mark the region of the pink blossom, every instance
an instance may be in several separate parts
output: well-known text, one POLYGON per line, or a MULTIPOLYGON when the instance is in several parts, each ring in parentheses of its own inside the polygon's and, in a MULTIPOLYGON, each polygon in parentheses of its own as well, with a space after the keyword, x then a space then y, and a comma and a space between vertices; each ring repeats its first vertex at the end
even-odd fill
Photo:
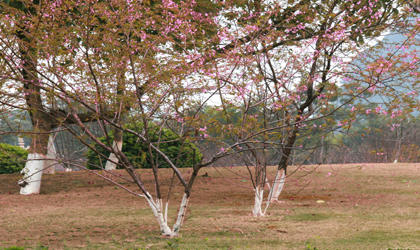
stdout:
POLYGON ((199 128, 199 131, 206 131, 207 129, 206 125, 204 128, 199 128))

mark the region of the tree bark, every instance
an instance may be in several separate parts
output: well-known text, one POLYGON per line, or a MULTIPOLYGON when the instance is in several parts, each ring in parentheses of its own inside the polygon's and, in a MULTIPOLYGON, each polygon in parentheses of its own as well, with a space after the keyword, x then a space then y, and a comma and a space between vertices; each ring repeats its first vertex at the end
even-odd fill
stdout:
POLYGON ((21 186, 20 194, 24 195, 37 194, 40 192, 41 181, 44 165, 43 159, 46 159, 43 155, 35 153, 28 153, 28 160, 25 167, 21 172, 25 177, 17 183, 21 186))
POLYGON ((189 200, 189 195, 186 193, 184 193, 183 197, 178 214, 177 220, 173 227, 173 233, 177 235, 175 236, 178 236, 179 232, 185 217, 189 200))
POLYGON ((189 197, 185 192, 183 197, 178 214, 177 219, 174 225, 172 231, 168 225, 167 216, 167 208, 168 210, 167 202, 165 207, 166 209, 164 213, 163 209, 163 203, 162 199, 157 199, 155 203, 149 194, 145 196, 159 224, 162 235, 170 238, 179 236, 179 232, 186 214, 189 198, 189 197))
MULTIPOLYGON (((114 131, 114 136, 113 149, 118 152, 121 151, 122 151, 123 139, 123 132, 121 129, 115 128, 114 131)), ((109 159, 107 161, 105 167, 106 170, 114 170, 117 168, 117 164, 119 160, 117 156, 113 153, 110 153, 109 159)))
POLYGON ((168 225, 167 218, 164 214, 162 210, 163 208, 163 204, 162 199, 157 199, 155 203, 152 199, 153 198, 146 198, 159 224, 162 234, 162 235, 171 237, 170 236, 172 235, 172 231, 168 225))
POLYGON ((285 179, 285 176, 287 172, 287 167, 293 147, 297 138, 297 135, 299 131, 298 124, 301 120, 298 115, 296 119, 296 124, 291 133, 285 146, 283 150, 283 154, 279 163, 274 185, 278 179, 281 170, 283 170, 283 175, 282 177, 278 183, 282 186, 278 186, 277 189, 272 190, 274 191, 271 198, 270 197, 270 201, 277 201, 283 187, 285 179), (283 180, 282 182, 281 180, 282 178, 283 180))
POLYGON ((268 198, 268 202, 273 202, 278 200, 279 195, 280 195, 285 182, 285 171, 280 169, 278 169, 275 177, 274 182, 272 186, 272 190, 270 190, 270 193, 268 198))
POLYGON ((55 164, 57 164, 57 153, 54 145, 53 136, 54 135, 50 134, 48 144, 46 158, 47 158, 44 162, 44 166, 43 173, 46 174, 54 174, 55 172, 55 164))
POLYGON ((40 192, 41 180, 42 174, 44 167, 44 160, 46 156, 49 138, 49 133, 52 129, 51 120, 42 103, 40 83, 37 75, 36 64, 31 56, 34 52, 31 48, 31 41, 26 35, 26 30, 24 29, 16 34, 25 44, 20 44, 20 51, 23 60, 22 75, 26 101, 34 131, 41 132, 41 133, 32 138, 27 161, 25 168, 22 170, 23 178, 20 182, 21 188, 21 194, 36 194, 40 192))
POLYGON ((264 216, 264 213, 262 211, 263 191, 264 192, 263 186, 260 187, 259 184, 255 189, 255 199, 253 211, 253 217, 259 217, 264 216))

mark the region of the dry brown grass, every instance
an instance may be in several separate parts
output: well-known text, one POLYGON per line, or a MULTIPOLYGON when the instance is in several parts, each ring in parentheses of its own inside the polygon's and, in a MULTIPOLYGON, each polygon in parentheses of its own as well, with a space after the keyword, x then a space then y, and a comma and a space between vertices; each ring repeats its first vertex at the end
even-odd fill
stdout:
MULTIPOLYGON (((19 188, 14 184, 20 175, 0 175, 0 188, 8 190, 0 197, 0 247, 25 246, 31 249, 41 244, 52 249, 163 249, 172 247, 182 249, 308 249, 309 245, 318 249, 420 249, 420 164, 370 164, 358 167, 354 165, 323 165, 312 171, 312 165, 299 170, 289 178, 281 197, 282 201, 271 206, 268 215, 262 218, 250 217, 253 198, 252 190, 232 185, 223 178, 213 169, 204 169, 200 174, 208 173, 209 177, 200 177, 194 187, 187 218, 181 230, 181 239, 165 239, 159 236, 159 229, 150 209, 143 199, 132 195, 87 172, 81 171, 44 176, 41 195, 19 196, 19 188), (321 199, 326 203, 316 203, 321 199)), ((239 185, 251 186, 250 180, 245 180, 245 170, 242 166, 220 170, 224 175, 239 185)), ((183 191, 178 185, 170 203, 172 209, 169 218, 174 218, 183 191)), ((150 171, 142 169, 141 174, 149 179, 150 171)), ((134 183, 118 180, 134 189, 134 183)), ((124 175, 123 170, 116 170, 118 174, 124 175)))

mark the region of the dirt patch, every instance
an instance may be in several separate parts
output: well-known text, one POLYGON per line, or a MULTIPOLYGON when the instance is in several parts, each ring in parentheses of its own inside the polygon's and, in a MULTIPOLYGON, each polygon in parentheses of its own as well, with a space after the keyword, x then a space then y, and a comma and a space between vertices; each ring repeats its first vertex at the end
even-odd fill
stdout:
MULTIPOLYGON (((254 219, 250 216, 254 198, 252 182, 244 177, 245 169, 240 167, 218 170, 206 169, 201 173, 207 173, 207 177, 199 176, 193 190, 190 205, 182 231, 183 237, 193 244, 184 248, 223 248, 234 243, 217 243, 216 239, 223 237, 239 237, 245 245, 253 246, 249 239, 258 237, 260 244, 263 240, 268 247, 263 249, 277 248, 278 242, 269 243, 271 234, 276 234, 284 242, 290 242, 289 248, 295 248, 292 242, 304 242, 316 236, 323 237, 333 230, 338 230, 336 225, 348 225, 348 228, 337 232, 337 237, 354 234, 349 229, 369 230, 370 226, 364 222, 368 221, 377 228, 394 228, 396 223, 408 225, 406 230, 417 232, 420 218, 411 215, 412 209, 418 209, 420 197, 420 168, 414 164, 399 164, 397 173, 395 164, 368 165, 362 170, 358 164, 352 165, 330 165, 322 166, 313 171, 308 167, 302 168, 288 178, 279 202, 271 204, 266 217, 254 219), (216 241, 212 246, 205 238, 216 241), (389 218, 389 225, 383 220, 384 216, 389 218)), ((133 195, 91 173, 83 171, 44 175, 40 195, 23 196, 19 194, 19 186, 15 183, 20 179, 20 174, 0 175, 0 222, 0 246, 35 246, 40 243, 53 249, 96 247, 106 249, 137 248, 165 248, 168 243, 160 238, 158 225, 150 209, 144 199, 133 195)), ((167 217, 174 220, 183 192, 181 186, 177 185, 170 200, 171 209, 167 217)), ((112 179, 138 193, 139 191, 135 184, 128 180, 129 176, 122 170, 115 170, 112 179)), ((152 174, 150 170, 139 170, 146 183, 147 188, 153 190, 152 174)), ((161 174, 161 181, 167 183, 171 173, 164 169, 161 174)), ((270 168, 271 174, 275 173, 275 168, 270 168)), ((167 186, 161 192, 167 194, 167 186)), ((185 174, 191 169, 183 169, 185 174)))
POLYGON ((283 198, 293 200, 299 201, 312 200, 331 200, 331 195, 324 196, 312 195, 302 195, 300 196, 287 196, 283 198))

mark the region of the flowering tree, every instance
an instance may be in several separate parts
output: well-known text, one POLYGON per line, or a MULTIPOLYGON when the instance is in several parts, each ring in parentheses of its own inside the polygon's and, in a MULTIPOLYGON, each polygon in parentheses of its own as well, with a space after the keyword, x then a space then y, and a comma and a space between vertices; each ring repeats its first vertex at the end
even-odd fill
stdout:
MULTIPOLYGON (((370 78, 364 85, 359 82, 343 83, 345 76, 349 79, 360 71, 348 63, 359 56, 382 34, 394 28, 407 13, 393 1, 330 1, 324 2, 296 1, 286 6, 261 3, 250 12, 239 11, 231 15, 231 21, 237 27, 233 33, 231 28, 224 31, 225 39, 230 40, 241 37, 227 58, 226 64, 220 67, 215 77, 224 87, 220 97, 221 106, 214 108, 225 110, 225 120, 231 119, 228 109, 234 107, 242 119, 239 125, 230 124, 224 134, 224 138, 233 138, 229 141, 223 139, 220 144, 227 144, 221 149, 243 158, 246 165, 254 166, 255 172, 251 174, 255 196, 254 216, 264 215, 266 211, 261 208, 263 197, 263 191, 267 181, 266 167, 273 156, 279 155, 277 174, 272 180, 267 203, 277 200, 285 181, 288 163, 293 150, 306 149, 304 145, 295 145, 298 141, 309 137, 316 132, 326 133, 332 128, 347 129, 355 119, 356 112, 362 106, 352 106, 348 113, 338 121, 331 118, 331 114, 347 105, 353 105, 353 100, 362 97, 364 92, 373 91, 382 83, 380 78, 370 78), (336 101, 338 96, 347 98, 340 103, 336 101), (324 120, 323 124, 315 123, 320 120, 324 120)), ((380 76, 386 72, 381 70, 380 76)))
MULTIPOLYGON (((42 76, 37 73, 39 65, 46 58, 40 55, 44 52, 40 47, 40 39, 47 39, 52 22, 39 16, 45 13, 45 9, 50 7, 49 3, 44 3, 25 1, 4 1, 2 8, 6 21, 3 27, 4 34, 2 42, 5 53, 3 54, 4 64, 3 78, 23 83, 14 91, 28 91, 20 103, 13 100, 12 93, 6 92, 4 97, 8 96, 8 100, 4 99, 4 104, 17 104, 13 107, 27 109, 30 113, 33 126, 38 131, 38 135, 33 138, 27 164, 25 171, 26 177, 31 177, 29 181, 22 182, 21 194, 27 194, 38 193, 40 189, 40 181, 43 172, 55 169, 48 167, 51 165, 47 159, 56 158, 56 154, 53 149, 51 130, 56 129, 62 125, 57 119, 61 119, 67 124, 75 124, 74 120, 64 119, 68 114, 66 103, 54 97, 55 93, 45 92, 43 83, 38 79, 42 76), (41 28, 39 24, 46 26, 41 28), (26 107, 21 105, 25 103, 26 107)), ((126 77, 127 65, 123 62, 113 69, 114 79, 117 83, 113 88, 114 99, 109 99, 117 109, 109 112, 102 112, 103 116, 118 120, 121 126, 125 114, 130 110, 129 99, 123 98, 128 90, 125 86, 127 81, 126 77)), ((114 142, 110 154, 110 159, 106 164, 105 169, 115 169, 115 164, 118 160, 113 151, 121 151, 122 141, 122 132, 118 127, 113 127, 114 142)), ((102 119, 89 109, 79 108, 78 113, 83 122, 96 121, 102 119)), ((107 53, 123 53, 118 46, 124 44, 120 43, 107 51, 100 51, 105 57, 107 53)), ((140 36, 135 37, 130 34, 126 38, 122 32, 117 34, 118 39, 123 40, 127 38, 142 41, 140 36)), ((67 21, 62 23, 58 23, 53 27, 65 30, 73 24, 67 21)), ((72 10, 64 10, 60 7, 54 6, 48 15, 58 15, 53 11, 74 11, 72 10)), ((62 66, 78 56, 76 46, 71 57, 66 59, 66 63, 61 62, 62 66)), ((148 6, 152 12, 155 11, 154 4, 145 2, 144 7, 148 6)), ((155 46, 160 46, 167 41, 163 39, 156 41, 155 46)), ((90 27, 100 32, 104 27, 99 27, 95 24, 90 27)), ((146 30, 142 32, 153 34, 158 30, 146 30)), ((106 25, 106 19, 99 20, 101 25, 106 25)), ((146 54, 157 54, 152 50, 147 50, 146 54)), ((9 82, 8 88, 14 88, 13 83, 9 82)), ((207 8, 214 12, 215 8, 211 6, 207 8)), ((93 19, 98 19, 100 15, 94 15, 93 19)), ((79 36, 78 43, 85 37, 79 36)), ((197 8, 204 8, 201 3, 197 8)), ((139 95, 144 91, 140 88, 139 95)), ((54 47, 58 50, 63 48, 54 47)), ((34 130, 31 134, 36 134, 34 130)), ((141 52, 135 52, 136 55, 141 52)))
MULTIPOLYGON (((21 1, 1 1, 0 9, 5 20, 2 26, 2 52, 1 56, 2 62, 2 80, 9 80, 5 88, 13 89, 13 91, 6 91, 2 96, 2 103, 16 109, 23 109, 28 111, 34 131, 30 134, 35 135, 32 139, 27 163, 24 171, 27 180, 21 182, 21 193, 26 194, 39 193, 41 176, 43 172, 54 173, 54 168, 50 166, 56 161, 49 161, 57 157, 53 144, 52 130, 58 128, 61 123, 56 121, 67 115, 62 106, 57 103, 54 99, 52 93, 46 93, 40 79, 41 76, 37 73, 41 58, 38 43, 48 33, 39 30, 40 26, 33 26, 36 22, 36 18, 43 19, 39 15, 37 8, 47 7, 41 6, 39 2, 21 1)), ((92 112, 88 111, 80 115, 84 121, 92 121, 97 119, 92 112)), ((71 124, 75 121, 66 120, 66 124, 71 124)), ((26 131, 13 131, 14 133, 25 132, 26 131)))
MULTIPOLYGON (((3 105, 29 111, 34 128, 28 163, 38 168, 28 174, 22 182, 24 186, 33 183, 34 174, 43 172, 37 163, 42 161, 48 150, 48 136, 52 128, 66 129, 82 143, 113 164, 120 166, 128 172, 140 191, 132 190, 105 176, 101 176, 133 194, 146 199, 158 221, 163 235, 177 237, 184 218, 194 182, 201 168, 207 166, 228 155, 237 155, 256 168, 254 178, 255 199, 254 216, 260 216, 266 213, 262 210, 263 190, 267 180, 266 167, 270 155, 276 153, 280 155, 277 174, 272 183, 268 200, 277 199, 285 179, 288 161, 297 140, 316 129, 311 122, 328 116, 336 110, 333 101, 340 88, 338 82, 343 72, 347 70, 347 58, 368 46, 362 41, 378 36, 396 23, 405 14, 397 11, 394 1, 329 1, 315 2, 303 0, 290 3, 240 2, 184 1, 91 1, 42 2, 22 1, 24 8, 2 5, 1 26, 1 76, 4 81, 1 101, 3 105), (172 158, 159 149, 162 144, 174 142, 164 140, 162 134, 167 129, 173 130, 182 146, 193 148, 192 143, 199 145, 203 140, 218 143, 219 149, 193 164, 191 173, 183 173, 179 168, 179 155, 172 158), (153 185, 147 185, 133 163, 121 150, 120 144, 122 132, 136 136, 138 142, 147 146, 154 176, 153 185), (215 127, 211 120, 207 120, 203 112, 206 107, 224 112, 226 122, 231 120, 227 108, 235 108, 240 115, 239 123, 227 123, 221 136, 225 139, 209 136, 215 127), (168 204, 171 192, 178 183, 182 185, 184 193, 173 229, 169 227, 167 216, 168 204), (98 121, 107 140, 103 142, 88 129, 90 121, 98 121), (169 185, 164 188, 160 169, 161 161, 170 166, 171 173, 167 178, 169 185), (104 155, 92 145, 92 141, 112 156, 104 155), (209 101, 216 98, 220 104, 211 106, 209 101), (132 128, 125 124, 131 122, 142 126, 132 128), (109 136, 109 130, 114 130, 114 142, 109 136)), ((348 91, 349 101, 375 86, 377 81, 359 89, 348 91)), ((337 126, 349 126, 350 119, 338 122, 337 126)), ((40 177, 34 180, 39 183, 40 177)))
POLYGON ((415 12, 420 12, 420 1, 416 0, 406 0, 406 3, 412 7, 415 12))
POLYGON ((397 163, 405 158, 405 151, 414 150, 417 127, 416 115, 419 105, 418 93, 419 93, 418 76, 419 62, 418 47, 419 49, 418 32, 419 19, 413 16, 410 21, 400 25, 394 30, 394 34, 390 34, 391 40, 386 39, 363 53, 351 64, 360 69, 349 73, 345 85, 346 89, 366 87, 373 81, 379 82, 370 88, 363 96, 354 102, 354 112, 368 124, 370 123, 375 126, 367 126, 363 130, 359 128, 354 139, 363 140, 368 147, 373 161, 397 163))
MULTIPOLYGON (((2 99, 2 104, 19 109, 27 109, 32 115, 32 122, 37 125, 31 133, 35 135, 30 150, 33 157, 27 162, 35 165, 46 155, 48 134, 53 126, 69 131, 88 147, 100 154, 90 143, 91 140, 114 156, 102 156, 113 163, 125 168, 139 188, 140 193, 119 185, 134 195, 146 198, 159 223, 162 233, 167 236, 177 236, 187 208, 192 186, 199 170, 222 156, 221 152, 206 162, 196 162, 189 178, 177 168, 179 154, 174 160, 159 149, 162 144, 180 140, 184 147, 190 147, 191 124, 194 125, 194 115, 189 109, 197 104, 194 96, 206 84, 206 80, 196 80, 194 76, 208 70, 204 64, 215 54, 209 49, 219 38, 207 39, 207 35, 215 32, 214 16, 218 10, 210 2, 202 1, 201 5, 193 2, 176 3, 169 1, 160 3, 116 1, 108 2, 48 2, 36 4, 28 1, 22 3, 26 8, 18 8, 2 5, 2 57, 1 71, 5 84, 1 94, 9 100, 2 99), (126 132, 137 136, 138 142, 147 145, 154 175, 154 185, 148 188, 132 163, 112 141, 102 142, 90 131, 88 121, 99 121, 106 136, 110 127, 115 133, 126 132), (168 203, 171 189, 180 182, 185 189, 177 218, 173 228, 169 228, 167 218, 168 203), (164 196, 159 171, 160 161, 164 161, 173 170, 168 196, 164 196), (172 129, 178 138, 165 142, 160 135, 165 131, 165 127, 172 129), (124 116, 127 121, 141 122, 141 128, 130 129, 121 122, 124 116), (155 188, 156 199, 149 193, 149 188, 155 188), (60 109, 56 109, 56 102, 63 104, 60 109), (151 141, 150 134, 160 139, 151 141), (166 210, 162 202, 167 197, 166 210)), ((39 183, 42 167, 38 167, 24 178, 22 185, 30 185, 35 181, 39 183)), ((119 184, 106 176, 102 176, 115 184, 119 184)))

